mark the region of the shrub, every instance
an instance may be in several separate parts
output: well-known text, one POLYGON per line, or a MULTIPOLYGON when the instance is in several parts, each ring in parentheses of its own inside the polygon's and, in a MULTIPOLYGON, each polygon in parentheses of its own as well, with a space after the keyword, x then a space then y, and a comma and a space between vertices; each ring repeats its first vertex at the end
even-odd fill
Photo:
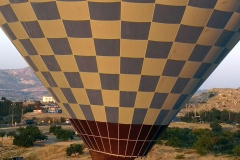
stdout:
POLYGON ((71 144, 70 147, 69 146, 66 150, 66 154, 67 156, 71 156, 72 154, 76 154, 74 155, 79 154, 79 155, 83 154, 83 152, 84 146, 81 144, 71 144))
POLYGON ((63 117, 60 118, 60 123, 65 123, 66 121, 67 120, 63 117))
POLYGON ((5 131, 1 131, 0 134, 1 139, 2 137, 2 141, 3 143, 3 138, 6 134, 6 132, 5 131))
POLYGON ((171 137, 166 143, 166 145, 174 147, 180 147, 181 145, 181 140, 177 137, 171 137))
POLYGON ((240 156, 240 145, 238 145, 234 147, 233 150, 233 154, 236 156, 240 156))
POLYGON ((63 129, 61 130, 57 133, 56 138, 59 140, 66 141, 70 139, 71 140, 75 139, 74 138, 75 133, 71 130, 65 130, 63 129))
POLYGON ((57 133, 61 131, 62 129, 62 127, 60 126, 53 125, 55 126, 51 126, 49 129, 49 133, 54 133, 52 134, 57 135, 57 133))
POLYGON ((7 137, 13 137, 17 135, 15 131, 11 131, 7 133, 7 137))
POLYGON ((222 127, 217 121, 213 121, 215 122, 210 123, 210 128, 211 126, 212 131, 217 132, 218 132, 222 131, 222 127))
POLYGON ((176 154, 175 159, 184 159, 185 158, 184 155, 180 154, 181 155, 177 155, 176 154))
POLYGON ((211 151, 213 147, 213 145, 211 137, 208 135, 204 135, 200 137, 199 137, 197 141, 195 142, 193 147, 195 148, 197 153, 201 155, 204 155, 211 151))

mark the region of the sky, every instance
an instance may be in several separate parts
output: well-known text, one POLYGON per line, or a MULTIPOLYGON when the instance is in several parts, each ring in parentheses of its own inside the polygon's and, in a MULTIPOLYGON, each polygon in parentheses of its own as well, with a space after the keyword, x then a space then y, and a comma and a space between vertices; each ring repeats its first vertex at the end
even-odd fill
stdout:
MULTIPOLYGON (((207 80, 205 82, 200 88, 201 89, 222 88, 236 88, 240 87, 240 43, 235 46, 235 47, 223 61, 207 80)), ((0 28, 0 69, 14 69, 27 67, 28 65, 6 36, 0 28)))

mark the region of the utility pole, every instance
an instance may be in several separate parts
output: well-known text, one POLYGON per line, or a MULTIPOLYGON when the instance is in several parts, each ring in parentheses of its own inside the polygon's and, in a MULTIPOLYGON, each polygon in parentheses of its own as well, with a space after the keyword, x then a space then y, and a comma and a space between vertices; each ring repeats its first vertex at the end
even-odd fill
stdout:
POLYGON ((14 109, 14 102, 10 105, 12 105, 12 126, 14 126, 13 121, 14 109))

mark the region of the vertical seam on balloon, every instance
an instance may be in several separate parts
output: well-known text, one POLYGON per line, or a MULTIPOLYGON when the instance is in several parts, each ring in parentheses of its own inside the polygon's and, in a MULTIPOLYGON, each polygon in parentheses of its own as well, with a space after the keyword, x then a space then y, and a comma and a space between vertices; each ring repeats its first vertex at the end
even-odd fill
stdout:
POLYGON ((96 143, 98 149, 100 152, 100 149, 97 142, 95 138, 95 135, 94 135, 88 122, 89 121, 86 121, 87 125, 88 125, 89 129, 91 132, 93 136, 94 140, 96 143))
POLYGON ((106 152, 105 147, 103 143, 101 134, 98 126, 96 121, 95 121, 98 131, 100 139, 101 140, 104 151, 105 152, 106 152))
POLYGON ((127 141, 125 152, 125 158, 127 155, 127 151, 128 145, 130 134, 131 129, 132 125, 133 124, 130 124, 128 136, 127 141))

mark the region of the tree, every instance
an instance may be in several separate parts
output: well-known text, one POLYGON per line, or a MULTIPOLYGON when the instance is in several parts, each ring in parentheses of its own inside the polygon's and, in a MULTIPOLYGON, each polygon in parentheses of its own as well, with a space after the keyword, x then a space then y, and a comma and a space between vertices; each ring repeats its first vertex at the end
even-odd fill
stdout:
POLYGON ((49 133, 51 133, 55 135, 57 135, 59 131, 60 133, 62 129, 62 127, 60 126, 53 125, 55 126, 50 126, 49 131, 49 133))
POLYGON ((5 131, 1 131, 0 134, 1 139, 2 137, 2 141, 3 143, 3 138, 6 134, 6 132, 5 131))
POLYGON ((61 131, 57 133, 56 138, 59 140, 66 141, 70 139, 71 140, 75 139, 74 138, 75 133, 71 130, 66 130, 62 129, 61 131))
POLYGON ((83 154, 83 152, 84 146, 81 144, 71 144, 70 147, 69 146, 66 150, 66 154, 67 156, 71 156, 72 154, 76 154, 74 155, 79 154, 79 155, 83 154))
POLYGON ((233 152, 235 156, 240 156, 240 145, 238 145, 233 148, 233 152))
POLYGON ((181 145, 181 140, 177 137, 171 137, 166 143, 166 145, 174 147, 180 147, 181 145))
POLYGON ((210 128, 211 126, 212 131, 217 132, 218 132, 222 131, 222 127, 217 121, 213 121, 215 122, 210 123, 210 128))
POLYGON ((19 133, 18 134, 14 136, 13 144, 18 146, 29 147, 33 146, 35 141, 41 141, 47 139, 47 136, 43 134, 42 133, 38 128, 39 127, 33 126, 28 126, 25 128, 19 128, 18 131, 19 133))
POLYGON ((13 137, 17 135, 15 131, 11 131, 7 133, 7 137, 13 137))
POLYGON ((199 137, 197 141, 195 142, 193 147, 195 148, 197 153, 201 155, 204 155, 211 151, 213 147, 213 143, 211 137, 208 135, 204 135, 200 137, 199 137))

